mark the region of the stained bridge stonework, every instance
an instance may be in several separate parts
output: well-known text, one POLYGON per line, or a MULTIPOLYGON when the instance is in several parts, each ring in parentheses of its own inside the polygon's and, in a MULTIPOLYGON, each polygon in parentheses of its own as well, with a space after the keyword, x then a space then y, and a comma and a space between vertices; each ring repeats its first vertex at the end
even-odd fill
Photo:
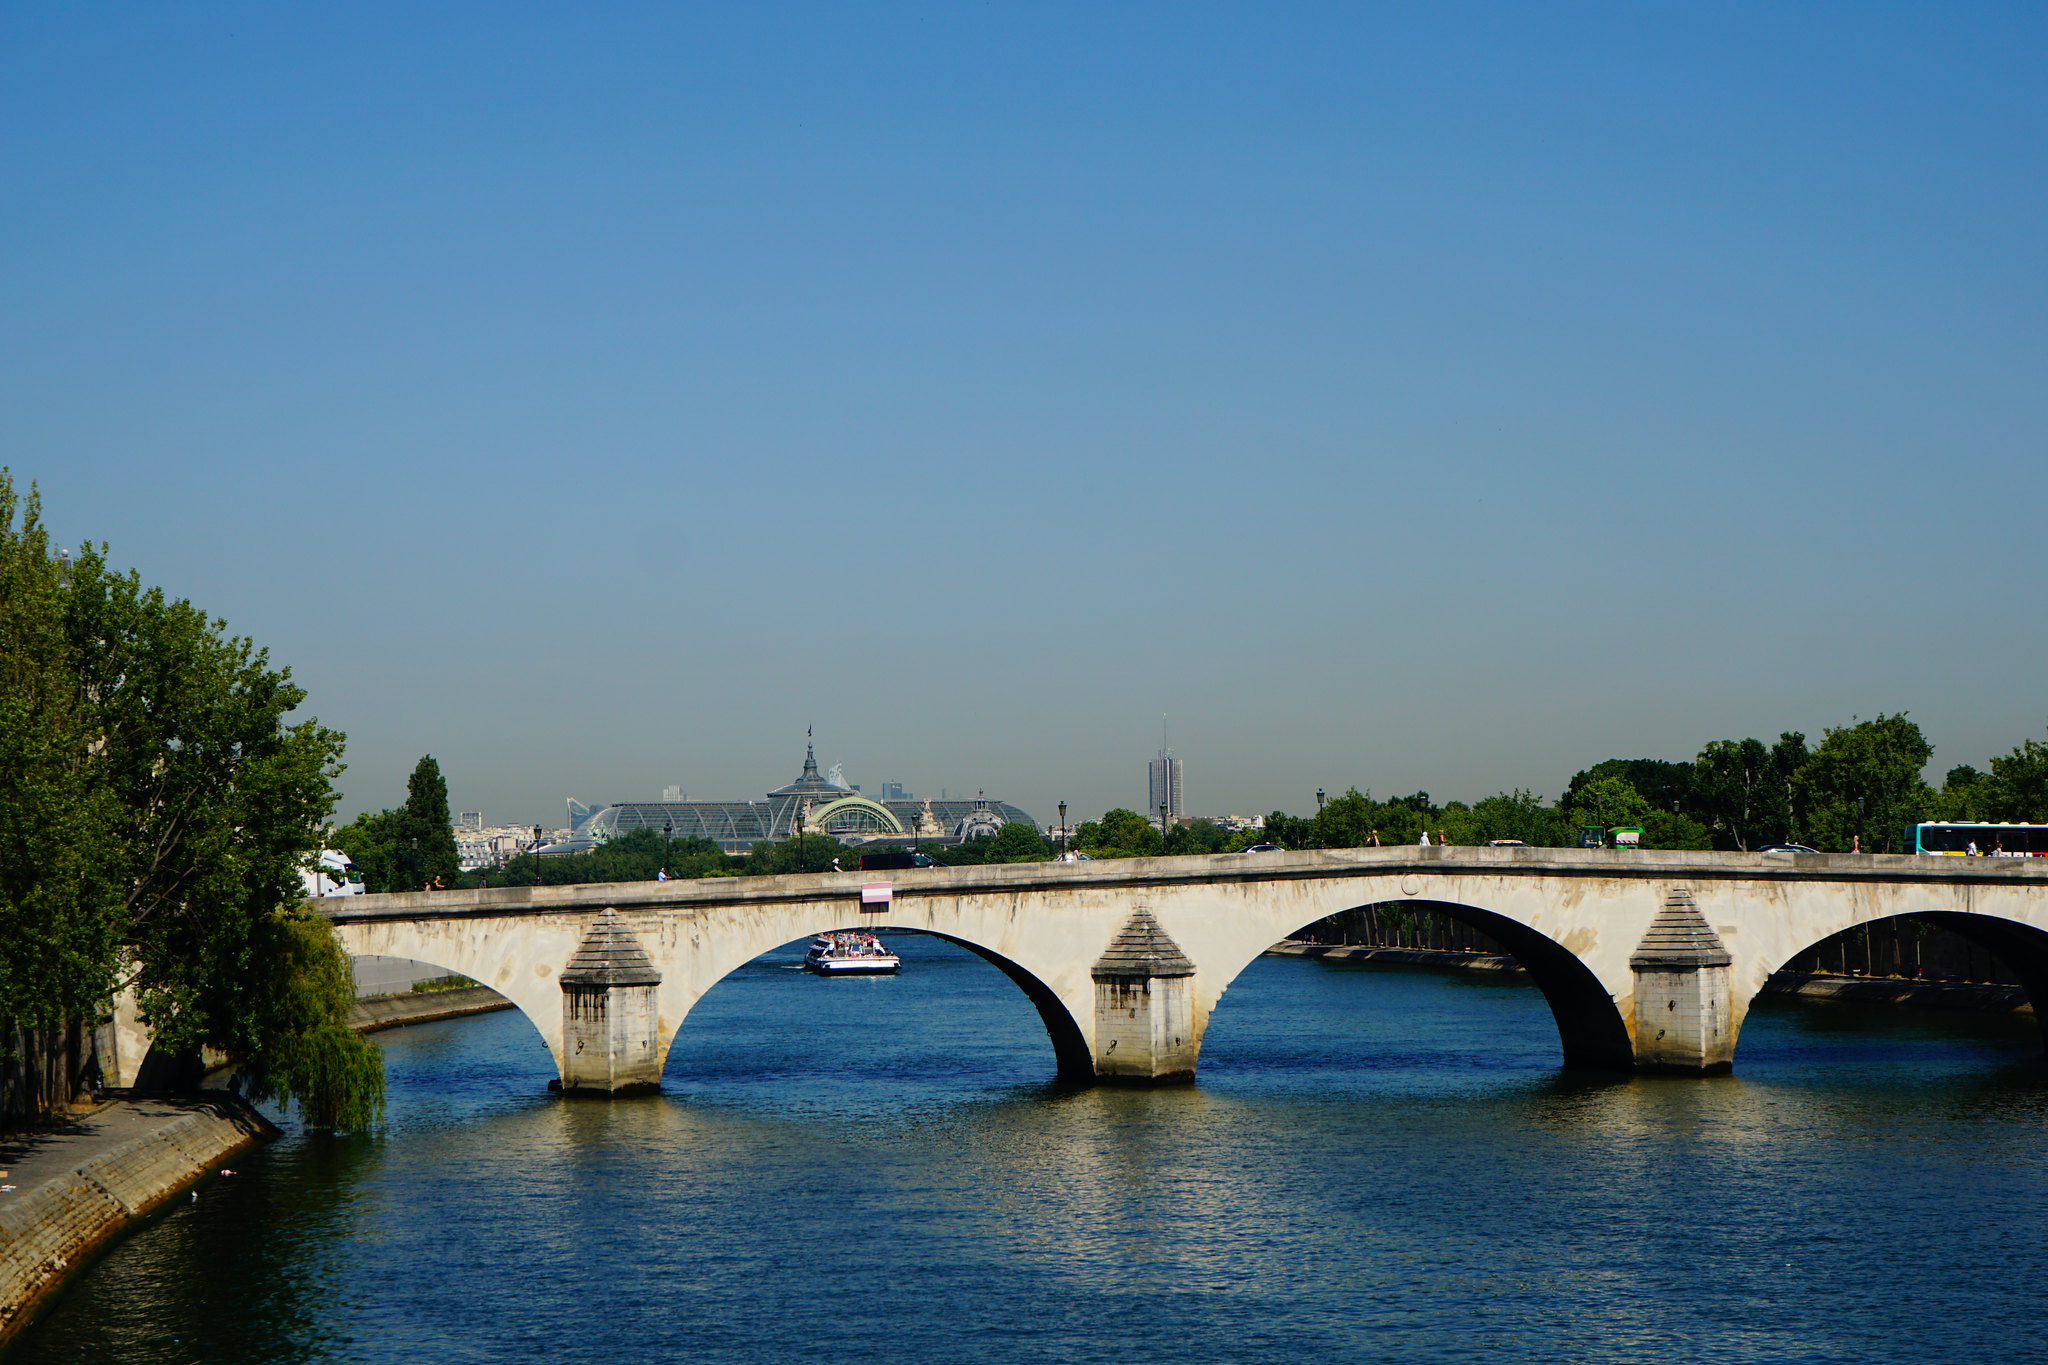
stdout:
POLYGON ((921 930, 963 945, 1001 968, 1040 1010, 1065 1078, 1134 1084, 1190 1079, 1208 1019, 1232 980, 1267 947, 1325 916, 1372 903, 1418 901, 1468 920, 1519 958, 1550 1003, 1567 1065, 1709 1074, 1728 1070, 1749 1004, 1772 972, 1818 941, 1872 920, 1918 914, 1977 941, 2007 961, 2030 989, 2048 990, 2048 860, 1418 846, 911 870, 894 873, 893 900, 877 914, 862 909, 860 873, 378 895, 321 901, 349 952, 411 958, 471 977, 507 996, 535 1025, 552 1049, 565 1089, 617 1094, 654 1087, 675 1033, 698 1000, 729 973, 773 947, 851 926, 921 930))

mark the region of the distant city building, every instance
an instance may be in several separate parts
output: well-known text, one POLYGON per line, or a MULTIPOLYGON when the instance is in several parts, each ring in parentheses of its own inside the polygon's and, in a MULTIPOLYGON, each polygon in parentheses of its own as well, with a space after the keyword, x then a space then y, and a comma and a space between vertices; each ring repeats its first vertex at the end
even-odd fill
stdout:
POLYGON ((662 799, 667 802, 677 802, 684 799, 684 793, 679 785, 670 785, 663 788, 662 799))
POLYGON ((454 821, 454 828, 460 830, 481 831, 483 827, 483 817, 481 812, 473 811, 466 811, 458 814, 454 821))
POLYGON ((1241 832, 1249 830, 1263 830, 1265 817, 1230 814, 1221 816, 1202 817, 1221 828, 1234 832, 1241 832))
POLYGON ((1171 755, 1169 751, 1162 751, 1159 757, 1148 763, 1149 795, 1145 814, 1156 821, 1163 805, 1168 822, 1181 820, 1186 815, 1182 779, 1182 760, 1171 755))
MULTIPOLYGON (((465 871, 502 866, 511 856, 532 851, 534 844, 534 825, 516 826, 478 827, 473 829, 457 828, 458 865, 465 871)), ((553 832, 544 831, 542 837, 544 843, 553 837, 553 832)))
POLYGON ((808 743, 803 768, 797 780, 767 793, 765 800, 730 802, 672 800, 617 803, 594 808, 571 801, 572 831, 570 838, 544 851, 577 851, 634 830, 650 829, 676 839, 707 839, 729 853, 743 853, 759 842, 786 842, 802 834, 831 836, 847 843, 953 844, 994 834, 1005 823, 1022 822, 1035 827, 1037 822, 1021 808, 998 800, 918 800, 896 783, 885 784, 881 800, 862 795, 835 764, 830 777, 820 774, 813 749, 808 743))

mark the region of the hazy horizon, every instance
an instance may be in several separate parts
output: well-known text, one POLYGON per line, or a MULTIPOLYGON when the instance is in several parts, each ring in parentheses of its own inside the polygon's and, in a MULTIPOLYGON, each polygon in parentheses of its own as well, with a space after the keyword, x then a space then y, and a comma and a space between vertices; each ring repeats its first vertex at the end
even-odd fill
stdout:
POLYGON ((110 541, 111 557, 267 646, 349 741, 342 816, 397 804, 422 753, 441 761, 453 805, 510 823, 561 821, 564 799, 755 798, 797 772, 807 725, 853 783, 999 795, 1045 820, 1140 804, 1166 712, 1195 813, 1312 811, 1317 787, 1473 799, 1520 786, 1552 798, 1575 771, 1607 757, 1691 758, 1703 743, 1909 711, 1936 745, 1934 772, 2048 733, 2036 535, 2018 523, 2043 469, 2045 12, 2029 5, 1649 8, 1609 5, 646 8, 367 4, 342 11, 17 8, 0 18, 0 163, 15 194, 0 224, 5 465, 39 486, 57 542, 110 541))

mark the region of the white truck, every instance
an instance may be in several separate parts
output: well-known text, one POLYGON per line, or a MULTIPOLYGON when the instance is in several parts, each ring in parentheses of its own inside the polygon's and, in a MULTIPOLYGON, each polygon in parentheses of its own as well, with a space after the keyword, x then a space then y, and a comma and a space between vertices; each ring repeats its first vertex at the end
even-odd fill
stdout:
POLYGON ((360 872, 344 853, 324 847, 301 868, 303 894, 308 898, 361 895, 365 889, 360 872))

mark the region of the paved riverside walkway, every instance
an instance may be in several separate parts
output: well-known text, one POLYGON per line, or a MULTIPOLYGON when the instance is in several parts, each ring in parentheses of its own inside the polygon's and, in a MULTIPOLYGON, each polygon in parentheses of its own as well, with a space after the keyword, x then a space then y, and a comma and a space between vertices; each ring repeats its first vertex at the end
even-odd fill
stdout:
POLYGON ((7 1172, 0 1185, 13 1185, 16 1189, 0 1194, 0 1208, 43 1185, 74 1172, 98 1158, 141 1138, 151 1136, 169 1123, 196 1111, 217 1112, 224 1096, 201 1095, 193 1096, 110 1099, 91 1112, 73 1115, 69 1121, 34 1133, 0 1138, 0 1169, 7 1172))
POLYGON ((241 1099, 221 1091, 173 1098, 119 1098, 50 1129, 0 1142, 0 1185, 13 1187, 0 1190, 0 1339, 15 1330, 99 1247, 254 1142, 276 1135, 277 1129, 241 1099))

